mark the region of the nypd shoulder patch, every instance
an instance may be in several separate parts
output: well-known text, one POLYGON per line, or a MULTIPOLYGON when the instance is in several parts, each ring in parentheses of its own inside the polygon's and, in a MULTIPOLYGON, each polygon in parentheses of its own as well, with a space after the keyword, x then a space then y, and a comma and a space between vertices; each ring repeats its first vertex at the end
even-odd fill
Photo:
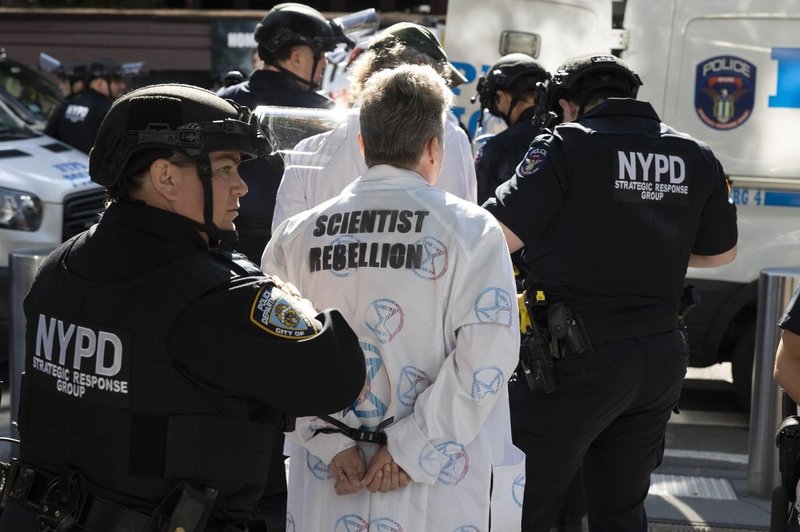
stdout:
POLYGON ((266 284, 259 289, 253 302, 250 314, 250 321, 259 328, 273 335, 288 339, 304 339, 315 335, 319 332, 316 326, 314 318, 307 315, 299 306, 296 299, 274 285, 266 284))
POLYGON ((519 176, 527 177, 535 174, 541 170, 546 162, 548 156, 549 144, 543 141, 535 141, 530 147, 524 158, 519 164, 516 171, 519 176))

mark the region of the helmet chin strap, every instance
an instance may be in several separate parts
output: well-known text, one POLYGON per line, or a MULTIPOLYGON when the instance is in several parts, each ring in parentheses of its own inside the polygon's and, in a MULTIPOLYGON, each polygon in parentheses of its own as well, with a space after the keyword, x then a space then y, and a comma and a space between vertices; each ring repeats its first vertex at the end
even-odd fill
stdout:
POLYGON ((314 81, 314 74, 317 70, 317 66, 322 58, 323 51, 316 50, 311 46, 308 47, 311 48, 311 53, 314 54, 314 62, 311 66, 311 74, 308 79, 303 79, 303 77, 296 74, 287 68, 283 67, 280 65, 271 65, 286 74, 287 74, 307 86, 309 91, 315 91, 319 88, 319 84, 314 81))
POLYGON ((222 241, 229 242, 234 242, 238 241, 238 234, 236 230, 221 230, 213 223, 213 200, 212 177, 213 173, 209 156, 206 155, 196 160, 198 176, 202 183, 204 195, 204 222, 197 225, 200 230, 208 235, 210 247, 217 247, 222 241))
POLYGON ((310 76, 310 79, 305 79, 282 66, 278 65, 272 65, 273 67, 282 72, 287 74, 291 77, 303 84, 308 86, 308 91, 316 91, 320 87, 314 80, 314 74, 321 58, 322 53, 314 52, 314 60, 310 76))
POLYGON ((507 113, 499 113, 500 119, 501 117, 509 128, 513 125, 511 122, 511 116, 514 109, 516 105, 520 100, 519 96, 515 95, 511 99, 509 105, 507 113))

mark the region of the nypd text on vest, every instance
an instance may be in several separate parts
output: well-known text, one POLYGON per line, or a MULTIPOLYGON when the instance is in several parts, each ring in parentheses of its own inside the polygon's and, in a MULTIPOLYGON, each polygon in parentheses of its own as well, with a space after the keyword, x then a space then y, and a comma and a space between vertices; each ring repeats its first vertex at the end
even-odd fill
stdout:
POLYGON ((658 201, 669 195, 679 194, 684 195, 688 194, 688 187, 684 182, 686 178, 686 166, 684 160, 676 155, 667 155, 658 153, 628 152, 619 150, 618 155, 618 173, 614 189, 641 192, 641 199, 658 201))
POLYGON ((37 328, 33 364, 34 369, 57 379, 56 388, 60 392, 82 398, 88 388, 115 393, 128 394, 128 381, 116 378, 123 367, 123 343, 117 334, 66 322, 56 318, 39 314, 37 328))

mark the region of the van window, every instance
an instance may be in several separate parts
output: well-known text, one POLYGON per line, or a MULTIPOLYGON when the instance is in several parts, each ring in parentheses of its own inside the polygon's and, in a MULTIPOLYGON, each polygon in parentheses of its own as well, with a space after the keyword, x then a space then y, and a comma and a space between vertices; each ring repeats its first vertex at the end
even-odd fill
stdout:
POLYGON ((37 120, 46 122, 51 112, 61 102, 61 94, 57 85, 39 73, 25 65, 9 59, 0 60, 0 87, 14 98, 37 120))

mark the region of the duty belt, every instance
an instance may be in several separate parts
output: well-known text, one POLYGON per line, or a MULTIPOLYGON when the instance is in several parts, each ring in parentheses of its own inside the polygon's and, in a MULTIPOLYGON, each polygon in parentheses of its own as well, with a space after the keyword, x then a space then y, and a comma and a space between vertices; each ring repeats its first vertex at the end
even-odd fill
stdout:
POLYGON ((57 532, 70 530, 79 525, 81 529, 96 531, 107 531, 124 530, 132 532, 145 531, 150 520, 150 516, 139 513, 119 504, 100 497, 90 495, 84 478, 78 471, 68 471, 59 476, 54 476, 39 470, 27 467, 15 458, 10 464, 0 464, 0 507, 5 508, 9 502, 18 502, 36 511, 39 524, 43 532, 57 532))
POLYGON ((583 318, 585 325, 592 343, 597 344, 627 339, 652 335, 676 330, 679 326, 677 315, 668 315, 641 320, 625 322, 611 323, 602 323, 592 319, 584 314, 583 318))
POLYGON ((92 494, 82 473, 68 469, 61 475, 57 476, 26 466, 14 458, 10 464, 0 463, 0 508, 5 508, 8 503, 17 502, 35 511, 41 532, 64 532, 72 530, 81 530, 93 532, 154 532, 166 530, 177 530, 196 531, 203 530, 218 491, 208 488, 200 488, 187 484, 179 484, 165 497, 151 515, 142 514, 116 502, 92 494))

